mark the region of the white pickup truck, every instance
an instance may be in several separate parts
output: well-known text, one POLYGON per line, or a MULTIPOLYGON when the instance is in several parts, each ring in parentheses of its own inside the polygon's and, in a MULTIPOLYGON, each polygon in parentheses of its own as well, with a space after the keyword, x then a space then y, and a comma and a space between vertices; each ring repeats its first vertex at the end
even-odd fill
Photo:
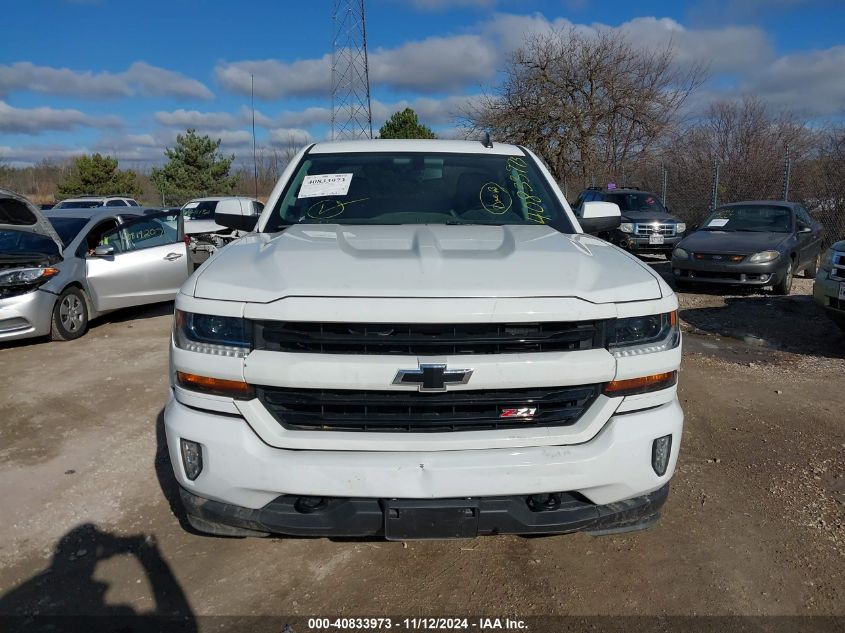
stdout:
POLYGON ((196 530, 223 535, 383 536, 388 539, 448 538, 505 533, 542 534, 582 531, 600 534, 642 529, 656 523, 677 459, 684 417, 676 395, 681 346, 675 294, 654 271, 621 249, 585 233, 618 226, 619 208, 604 202, 586 203, 578 220, 543 163, 524 147, 466 141, 374 141, 319 143, 303 150, 283 173, 258 221, 228 217, 231 228, 255 231, 213 255, 183 286, 177 298, 171 349, 171 396, 164 415, 168 446, 188 520, 196 530))

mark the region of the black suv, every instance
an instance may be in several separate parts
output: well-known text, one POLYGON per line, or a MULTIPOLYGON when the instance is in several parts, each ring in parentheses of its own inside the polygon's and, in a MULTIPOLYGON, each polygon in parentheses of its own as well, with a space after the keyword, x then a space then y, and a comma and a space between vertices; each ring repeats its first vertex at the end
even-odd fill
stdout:
POLYGON ((671 214, 656 194, 633 187, 606 189, 591 187, 579 194, 573 210, 579 217, 584 202, 597 201, 610 202, 618 205, 621 212, 621 223, 618 228, 601 234, 600 237, 632 252, 663 253, 668 256, 676 245, 680 242, 686 230, 686 224, 671 214))

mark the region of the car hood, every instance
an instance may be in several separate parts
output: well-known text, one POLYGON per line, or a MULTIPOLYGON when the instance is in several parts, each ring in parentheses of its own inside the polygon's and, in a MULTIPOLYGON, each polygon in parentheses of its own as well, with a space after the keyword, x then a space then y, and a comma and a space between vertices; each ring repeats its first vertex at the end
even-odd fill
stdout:
POLYGON ((677 218, 667 213, 657 213, 650 211, 630 211, 626 212, 622 212, 622 222, 647 223, 661 223, 665 224, 676 223, 682 221, 677 218))
POLYGON ((714 231, 709 230, 705 231, 697 231, 683 240, 679 246, 684 249, 691 252, 699 252, 733 254, 748 254, 768 250, 776 250, 789 236, 785 233, 761 232, 748 232, 714 231))
POLYGON ((185 234, 191 235, 211 233, 215 233, 228 230, 227 228, 218 224, 212 219, 198 219, 192 220, 185 217, 184 224, 184 230, 185 234))
POLYGON ((7 190, 0 189, 0 230, 11 230, 24 231, 42 235, 51 239, 57 244, 60 255, 63 250, 63 243, 51 224, 38 208, 25 198, 7 190))
POLYGON ((227 246, 211 259, 195 279, 194 296, 201 298, 266 303, 288 296, 341 297, 578 297, 594 303, 603 303, 658 299, 663 295, 656 275, 632 256, 606 242, 587 235, 564 235, 546 226, 463 226, 423 225, 373 226, 302 225, 274 234, 252 234, 227 246))

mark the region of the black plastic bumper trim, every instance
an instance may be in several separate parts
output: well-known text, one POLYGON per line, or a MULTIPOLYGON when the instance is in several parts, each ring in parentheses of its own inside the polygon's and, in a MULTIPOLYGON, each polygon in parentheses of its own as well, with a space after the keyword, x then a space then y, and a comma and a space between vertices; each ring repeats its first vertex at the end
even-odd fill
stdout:
POLYGON ((215 524, 262 533, 274 533, 295 536, 350 537, 383 536, 405 539, 449 538, 499 534, 551 534, 584 531, 597 531, 636 526, 642 523, 654 522, 667 498, 670 487, 668 483, 656 491, 634 498, 604 505, 594 505, 576 493, 560 493, 560 502, 542 511, 532 510, 527 502, 529 495, 451 499, 394 500, 369 498, 333 498, 321 500, 317 510, 302 512, 301 496, 282 495, 261 509, 251 509, 206 499, 180 488, 181 498, 188 515, 200 519, 203 524, 215 524), (464 521, 448 520, 440 526, 432 517, 449 516, 452 511, 468 518, 464 521), (385 530, 386 521, 396 519, 401 524, 399 528, 385 530))

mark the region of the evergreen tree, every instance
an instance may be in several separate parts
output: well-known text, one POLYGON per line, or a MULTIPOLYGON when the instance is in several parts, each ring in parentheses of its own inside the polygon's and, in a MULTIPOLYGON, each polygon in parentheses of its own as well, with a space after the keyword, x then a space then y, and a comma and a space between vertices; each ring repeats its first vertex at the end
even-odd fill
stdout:
POLYGON ((378 136, 382 139, 433 139, 437 138, 430 128, 420 123, 417 115, 410 107, 404 110, 393 114, 380 128, 378 136))
POLYGON ((214 140, 207 135, 199 136, 194 129, 188 129, 186 134, 177 136, 175 147, 166 149, 165 154, 169 161, 162 167, 153 169, 151 178, 166 204, 180 204, 194 197, 231 194, 238 181, 238 175, 230 175, 230 169, 235 155, 226 157, 219 152, 221 139, 214 140))
POLYGON ((136 180, 136 173, 131 170, 118 170, 118 160, 96 153, 90 156, 82 156, 74 160, 73 166, 59 185, 57 198, 62 199, 86 194, 106 196, 111 195, 120 195, 136 196, 141 194, 141 189, 136 180))

